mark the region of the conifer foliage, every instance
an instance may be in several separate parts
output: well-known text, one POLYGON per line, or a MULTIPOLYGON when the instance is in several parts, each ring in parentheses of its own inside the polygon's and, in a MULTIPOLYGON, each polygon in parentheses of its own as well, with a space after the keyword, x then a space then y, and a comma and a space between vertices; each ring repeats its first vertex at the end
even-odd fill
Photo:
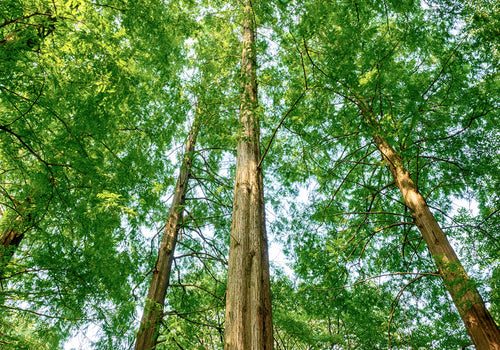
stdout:
POLYGON ((500 43, 499 38, 500 8, 496 1, 478 0, 463 2, 451 0, 400 1, 316 0, 167 1, 153 0, 9 0, 0 2, 0 348, 5 349, 190 349, 500 349, 500 153, 500 43))

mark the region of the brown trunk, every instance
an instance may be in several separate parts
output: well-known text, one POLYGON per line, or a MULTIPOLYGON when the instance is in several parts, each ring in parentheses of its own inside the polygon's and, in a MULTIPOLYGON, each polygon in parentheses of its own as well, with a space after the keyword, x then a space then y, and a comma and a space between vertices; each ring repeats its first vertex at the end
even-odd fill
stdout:
POLYGON ((195 146, 198 129, 197 121, 195 120, 187 141, 184 157, 176 185, 173 199, 161 244, 159 249, 158 256, 153 273, 151 282, 135 346, 135 350, 150 350, 156 347, 157 340, 159 333, 159 327, 162 320, 165 297, 168 286, 175 247, 177 240, 179 228, 183 218, 183 213, 188 183, 191 171, 191 164, 195 146))
MULTIPOLYGON (((0 238, 0 277, 3 277, 4 269, 12 258, 16 249, 24 237, 24 233, 22 232, 20 233, 18 229, 10 227, 4 232, 0 238)), ((14 224, 18 223, 20 226, 20 220, 14 220, 14 224)))
POLYGON ((253 13, 250 0, 244 0, 243 45, 241 73, 244 84, 239 117, 240 129, 240 136, 237 148, 237 158, 229 258, 226 300, 225 350, 242 350, 273 349, 273 338, 267 238, 266 234, 262 172, 258 166, 260 159, 260 149, 259 122, 256 115, 257 99, 256 64, 253 13))
POLYGON ((445 234, 430 211, 423 196, 419 192, 409 173, 404 168, 402 160, 382 136, 374 133, 374 139, 377 146, 392 174, 396 184, 402 194, 406 205, 409 209, 426 244, 438 267, 444 283, 454 302, 469 334, 478 350, 489 349, 500 349, 500 331, 487 309, 481 296, 458 259, 445 234))
MULTIPOLYGON (((24 237, 24 233, 19 233, 18 229, 12 228, 8 228, 2 235, 0 238, 0 282, 5 276, 5 270, 7 266, 11 261, 16 249, 24 237)), ((5 301, 5 296, 0 294, 0 305, 3 305, 5 301)), ((14 220, 14 223, 19 223, 20 220, 14 220)))
POLYGON ((1 222, 5 229, 0 236, 0 277, 2 277, 4 267, 9 263, 13 256, 17 247, 19 246, 27 231, 34 227, 35 223, 29 209, 32 204, 32 198, 28 196, 24 202, 15 202, 15 212, 4 211, 0 206, 0 212, 1 222))
POLYGON ((4 254, 7 253, 7 255, 11 253, 13 249, 19 245, 22 240, 24 236, 24 234, 20 234, 14 229, 10 229, 5 232, 4 233, 0 239, 0 246, 3 246, 3 248, 0 248, 0 259, 3 259, 4 254))

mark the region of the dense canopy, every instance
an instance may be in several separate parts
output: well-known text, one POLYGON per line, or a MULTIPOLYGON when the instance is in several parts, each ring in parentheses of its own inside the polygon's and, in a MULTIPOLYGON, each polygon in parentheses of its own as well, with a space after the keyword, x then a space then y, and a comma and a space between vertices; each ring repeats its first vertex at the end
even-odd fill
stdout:
POLYGON ((386 0, 226 1, 204 0, 9 0, 0 2, 0 349, 13 349, 159 349, 500 349, 500 3, 495 0, 386 0))

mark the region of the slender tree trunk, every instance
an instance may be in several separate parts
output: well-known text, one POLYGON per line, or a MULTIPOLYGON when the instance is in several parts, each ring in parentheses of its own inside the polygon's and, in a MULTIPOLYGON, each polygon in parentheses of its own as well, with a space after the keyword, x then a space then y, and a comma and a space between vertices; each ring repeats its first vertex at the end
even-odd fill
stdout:
POLYGON ((159 327, 162 320, 165 299, 169 281, 174 253, 180 226, 183 219, 183 214, 186 194, 191 171, 192 158, 195 150, 196 137, 199 129, 196 118, 189 134, 185 150, 184 157, 176 185, 175 191, 164 233, 159 250, 157 259, 153 273, 135 346, 135 350, 148 350, 155 349, 159 332, 159 327))
POLYGON ((14 249, 18 247, 24 236, 24 232, 20 234, 17 230, 13 229, 9 229, 4 232, 0 238, 0 261, 4 261, 7 257, 11 257, 14 249))
POLYGON ((478 350, 489 349, 500 349, 500 331, 486 307, 476 287, 470 279, 449 242, 445 234, 430 211, 424 198, 418 190, 410 175, 405 169, 401 158, 379 133, 374 133, 374 140, 385 162, 388 166, 410 212, 427 246, 439 269, 442 278, 448 291, 449 292, 471 338, 478 350))
POLYGON ((4 272, 5 268, 12 258, 14 254, 16 249, 19 245, 24 237, 24 231, 20 231, 23 219, 22 221, 19 216, 10 223, 8 228, 1 234, 0 239, 0 278, 4 276, 4 272))
POLYGON ((256 63, 253 12, 250 0, 244 0, 243 47, 241 69, 243 84, 243 91, 239 117, 240 129, 240 136, 237 148, 237 158, 229 258, 226 301, 225 350, 242 350, 273 349, 273 338, 268 253, 265 218, 262 171, 258 166, 261 156, 259 122, 256 114, 257 98, 256 63))
MULTIPOLYGON (((0 283, 5 276, 5 271, 8 265, 11 261, 17 248, 21 242, 24 237, 24 232, 20 232, 18 227, 9 227, 1 234, 0 239, 0 283)), ((0 305, 4 305, 5 301, 5 296, 0 293, 0 305)), ((20 224, 19 220, 14 220, 14 224, 20 224)))

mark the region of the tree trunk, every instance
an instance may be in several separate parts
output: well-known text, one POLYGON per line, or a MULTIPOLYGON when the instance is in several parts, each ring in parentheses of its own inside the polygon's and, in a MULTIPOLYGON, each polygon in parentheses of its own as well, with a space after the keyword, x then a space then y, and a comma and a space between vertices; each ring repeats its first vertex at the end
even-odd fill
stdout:
MULTIPOLYGON (((19 245, 24 237, 24 232, 19 232, 19 227, 15 228, 10 227, 4 231, 0 237, 0 284, 5 276, 5 271, 8 265, 11 261, 14 255, 16 249, 19 245)), ((0 293, 0 305, 4 305, 5 301, 5 296, 0 293)), ((20 225, 19 220, 14 220, 14 223, 18 223, 20 225)))
POLYGON ((265 218, 262 171, 258 166, 261 157, 260 148, 259 122, 256 114, 257 98, 256 63, 253 12, 250 0, 244 0, 243 45, 241 69, 243 88, 239 117, 240 133, 237 149, 237 158, 229 258, 226 300, 225 350, 242 350, 273 349, 273 338, 268 253, 265 218))
POLYGON ((135 346, 135 350, 148 350, 155 349, 159 332, 159 327, 162 320, 165 298, 170 276, 172 263, 180 225, 182 221, 186 194, 191 171, 192 158, 194 153, 196 138, 199 129, 196 118, 189 134, 185 150, 184 157, 176 185, 174 195, 164 233, 160 246, 157 259, 153 273, 135 346))
POLYGON ((4 261, 7 257, 11 257, 14 249, 18 246, 24 237, 24 233, 19 234, 17 230, 13 229, 7 229, 0 238, 0 261, 4 261))
POLYGON ((0 237, 0 278, 4 276, 4 272, 5 268, 11 260, 14 254, 16 249, 19 245, 24 237, 24 230, 20 231, 23 219, 22 221, 19 216, 10 223, 8 228, 4 231, 0 237))
POLYGON ((430 211, 423 196, 419 192, 409 173, 405 169, 401 158, 386 141, 383 137, 374 132, 374 140, 385 162, 388 166, 410 212, 428 248, 438 267, 446 287, 449 292, 471 338, 478 350, 489 349, 500 349, 500 331, 486 307, 483 300, 474 284, 470 279, 449 242, 445 234, 430 211))

